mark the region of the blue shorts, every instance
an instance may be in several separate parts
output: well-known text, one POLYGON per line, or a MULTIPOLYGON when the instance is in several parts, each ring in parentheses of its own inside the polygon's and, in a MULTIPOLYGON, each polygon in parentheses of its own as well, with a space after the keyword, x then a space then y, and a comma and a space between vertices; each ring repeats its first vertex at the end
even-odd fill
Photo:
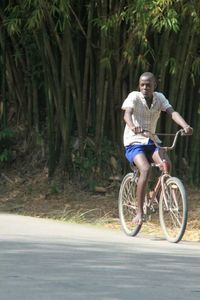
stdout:
POLYGON ((144 154, 150 162, 152 161, 152 157, 153 153, 159 150, 159 149, 154 143, 151 139, 149 139, 148 144, 137 144, 129 145, 125 147, 125 156, 127 159, 131 164, 134 163, 134 159, 137 154, 144 154))

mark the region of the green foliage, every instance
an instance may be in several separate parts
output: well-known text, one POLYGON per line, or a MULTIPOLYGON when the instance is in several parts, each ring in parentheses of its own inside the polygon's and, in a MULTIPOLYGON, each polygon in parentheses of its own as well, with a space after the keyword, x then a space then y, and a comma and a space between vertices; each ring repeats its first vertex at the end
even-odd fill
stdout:
MULTIPOLYGON (((97 1, 90 0, 85 1, 55 0, 50 1, 36 0, 22 0, 20 1, 9 1, 0 3, 0 11, 3 25, 0 38, 1 48, 7 51, 0 56, 1 66, 6 56, 5 71, 5 91, 3 95, 8 103, 8 114, 10 101, 17 122, 21 122, 42 131, 51 120, 51 133, 48 137, 52 155, 49 156, 49 166, 56 166, 57 149, 65 152, 58 154, 68 159, 67 165, 74 165, 75 170, 93 186, 95 181, 94 176, 109 174, 110 170, 108 161, 113 153, 112 143, 102 139, 109 130, 113 143, 122 144, 122 136, 123 124, 120 107, 125 94, 137 85, 137 79, 141 72, 149 70, 154 72, 159 79, 162 90, 169 95, 169 100, 174 99, 175 108, 179 108, 182 102, 182 112, 188 121, 195 123, 197 102, 199 98, 198 83, 200 72, 199 45, 200 19, 200 6, 198 0, 189 1, 183 0, 129 0, 111 1, 107 0, 97 1), (79 150, 73 152, 74 158, 71 158, 70 145, 75 129, 81 145, 79 150), (91 146, 84 141, 90 129, 96 138, 91 146), (191 97, 190 108, 185 100, 191 97), (48 104, 48 94, 50 90, 51 100, 48 104), (48 106, 51 113, 48 117, 48 106), (98 154, 95 152, 98 147, 98 154)), ((1 152, 1 160, 5 161, 9 156, 9 146, 5 145, 1 152)), ((190 157, 189 146, 180 150, 179 154, 190 157)), ((171 131, 171 127, 166 121, 167 126, 171 131)), ((199 144, 195 145, 199 150, 199 144)))
POLYGON ((9 160, 11 157, 10 146, 11 146, 13 141, 14 133, 11 129, 7 128, 0 131, 0 162, 4 162, 9 161, 9 160))
POLYGON ((69 19, 69 7, 70 1, 64 0, 55 0, 50 3, 46 2, 45 4, 43 0, 36 0, 32 1, 28 0, 24 0, 19 3, 21 4, 15 4, 10 1, 5 10, 5 17, 3 23, 10 35, 15 34, 20 35, 24 32, 31 31, 35 31, 42 28, 42 21, 46 22, 49 15, 54 19, 55 25, 55 29, 62 31, 64 30, 66 23, 69 19))
POLYGON ((173 9, 169 9, 165 11, 159 10, 159 8, 154 9, 155 15, 152 21, 152 24, 154 28, 160 32, 164 29, 165 30, 171 30, 175 32, 178 32, 180 28, 179 25, 178 16, 177 12, 173 9))
POLYGON ((8 15, 3 19, 3 24, 6 28, 8 32, 10 35, 15 34, 19 35, 21 33, 22 19, 21 10, 20 5, 13 5, 13 7, 10 3, 6 8, 4 13, 8 15))
POLYGON ((130 4, 127 9, 127 13, 126 15, 132 23, 145 33, 148 28, 152 27, 159 32, 162 30, 171 30, 175 32, 179 31, 179 24, 178 13, 176 10, 176 5, 177 1, 171 0, 153 0, 155 1, 149 0, 139 0, 130 4))
POLYGON ((200 57, 196 57, 192 64, 192 71, 195 75, 199 76, 200 74, 200 57))
POLYGON ((110 30, 116 29, 117 26, 118 28, 125 19, 126 17, 126 12, 125 10, 123 11, 119 11, 114 13, 110 12, 110 15, 106 16, 101 16, 97 18, 94 19, 93 22, 96 26, 97 25, 104 34, 107 34, 112 31, 110 30))
POLYGON ((169 66, 169 70, 170 74, 174 74, 173 75, 176 73, 177 69, 177 62, 175 58, 171 57, 166 63, 166 66, 169 66))
POLYGON ((80 175, 83 180, 88 183, 89 186, 92 187, 95 185, 96 180, 99 180, 103 178, 108 178, 111 172, 110 161, 111 155, 112 157, 114 152, 114 148, 111 142, 106 138, 104 138, 100 153, 98 158, 94 148, 89 145, 90 144, 85 145, 84 157, 80 157, 80 153, 77 149, 73 154, 74 154, 74 165, 76 170, 80 175))
POLYGON ((60 192, 60 190, 58 186, 54 181, 51 186, 51 190, 50 188, 51 192, 51 194, 59 194, 60 192))
POLYGON ((94 175, 95 169, 95 167, 97 162, 97 158, 93 149, 88 146, 85 148, 84 156, 81 156, 79 151, 78 150, 74 152, 74 163, 75 169, 79 172, 81 177, 85 179, 88 178, 90 178, 93 173, 94 175))

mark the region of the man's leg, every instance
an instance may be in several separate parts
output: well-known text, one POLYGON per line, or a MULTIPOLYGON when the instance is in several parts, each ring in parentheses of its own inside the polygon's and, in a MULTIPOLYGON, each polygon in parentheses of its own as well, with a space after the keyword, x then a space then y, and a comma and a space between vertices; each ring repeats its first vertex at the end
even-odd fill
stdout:
POLYGON ((155 151, 152 156, 153 161, 157 164, 162 164, 162 161, 165 160, 168 162, 170 168, 171 164, 170 160, 166 152, 162 149, 158 151, 155 151))
POLYGON ((136 216, 133 220, 134 223, 137 224, 142 224, 143 212, 143 206, 146 188, 146 187, 148 180, 150 168, 150 165, 146 157, 143 153, 139 153, 141 154, 137 154, 134 159, 134 162, 138 169, 140 174, 139 177, 137 185, 136 196, 138 207, 137 215, 136 216))

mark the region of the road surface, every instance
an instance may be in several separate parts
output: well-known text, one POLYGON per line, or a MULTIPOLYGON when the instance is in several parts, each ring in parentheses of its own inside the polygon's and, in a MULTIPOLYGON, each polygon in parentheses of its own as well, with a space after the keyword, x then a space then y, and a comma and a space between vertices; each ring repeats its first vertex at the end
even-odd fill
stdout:
POLYGON ((200 243, 182 242, 178 244, 171 244, 166 241, 139 237, 134 238, 126 237, 122 232, 82 225, 68 224, 61 222, 36 218, 4 214, 0 214, 0 300, 7 300, 90 300, 127 300, 131 299, 166 300, 186 300, 200 299, 200 243))

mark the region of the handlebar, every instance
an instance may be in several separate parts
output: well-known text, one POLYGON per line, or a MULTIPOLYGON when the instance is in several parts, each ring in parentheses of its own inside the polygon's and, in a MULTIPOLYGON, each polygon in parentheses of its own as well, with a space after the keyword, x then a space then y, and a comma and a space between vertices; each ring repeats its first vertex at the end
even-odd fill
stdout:
POLYGON ((179 135, 184 136, 186 135, 183 129, 178 130, 175 134, 161 134, 163 133, 154 134, 149 131, 145 130, 144 129, 143 134, 146 138, 147 137, 151 138, 157 147, 166 151, 171 150, 173 150, 174 149, 179 135), (158 135, 163 135, 174 136, 174 139, 171 146, 163 146, 163 147, 158 144, 155 139, 155 137, 158 135))

